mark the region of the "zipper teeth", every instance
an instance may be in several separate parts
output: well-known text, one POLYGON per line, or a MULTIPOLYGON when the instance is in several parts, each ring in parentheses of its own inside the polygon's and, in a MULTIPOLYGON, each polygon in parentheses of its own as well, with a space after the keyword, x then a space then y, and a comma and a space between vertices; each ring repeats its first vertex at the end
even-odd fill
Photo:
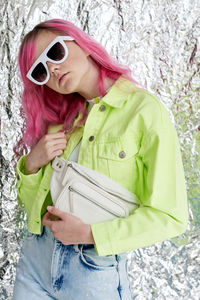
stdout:
MULTIPOLYGON (((118 217, 122 217, 121 215, 117 214, 111 210, 107 208, 105 208, 105 207, 101 205, 93 199, 92 199, 87 196, 87 198, 84 194, 84 197, 90 201, 90 202, 94 203, 98 206, 102 208, 112 214, 118 217)), ((74 192, 82 196, 83 196, 81 193, 76 190, 70 186, 69 185, 69 190, 74 192)))
MULTIPOLYGON (((79 171, 74 168, 72 164, 68 164, 69 168, 70 167, 76 172, 80 175, 82 176, 87 180, 93 184, 98 187, 95 182, 94 182, 83 174, 79 172, 79 171)), ((123 199, 119 196, 118 196, 120 199, 129 203, 131 203, 139 207, 140 205, 136 203, 128 201, 125 199, 123 199)), ((106 191, 104 187, 100 185, 103 190, 108 193, 114 196, 116 196, 114 193, 106 191)), ((120 206, 121 205, 117 203, 113 200, 110 200, 112 201, 120 206)), ((124 209, 122 206, 121 207, 124 209)))

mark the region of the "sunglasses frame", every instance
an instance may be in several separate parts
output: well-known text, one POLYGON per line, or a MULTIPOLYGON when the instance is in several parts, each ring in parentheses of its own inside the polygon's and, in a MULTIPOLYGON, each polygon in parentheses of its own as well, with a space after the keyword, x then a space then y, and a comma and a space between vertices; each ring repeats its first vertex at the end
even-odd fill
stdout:
POLYGON ((48 61, 58 64, 61 63, 67 58, 68 54, 68 50, 67 45, 63 42, 66 41, 71 41, 75 39, 69 36, 57 36, 45 49, 33 64, 27 73, 26 77, 34 83, 38 85, 43 85, 49 81, 50 75, 48 67, 46 63, 48 61), (47 56, 47 54, 51 47, 55 45, 57 42, 61 42, 60 43, 63 47, 65 51, 65 53, 64 57, 60 60, 58 61, 57 59, 56 61, 51 59, 47 56), (31 75, 34 69, 39 63, 42 63, 46 70, 47 74, 47 76, 45 80, 41 82, 38 81, 33 78, 32 75, 31 75))

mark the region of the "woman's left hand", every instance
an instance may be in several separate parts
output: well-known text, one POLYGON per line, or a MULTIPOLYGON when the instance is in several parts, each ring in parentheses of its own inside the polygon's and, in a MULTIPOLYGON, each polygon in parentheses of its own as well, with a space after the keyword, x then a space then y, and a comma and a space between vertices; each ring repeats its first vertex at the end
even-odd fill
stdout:
POLYGON ((94 244, 94 241, 90 225, 83 222, 77 217, 69 213, 67 213, 53 206, 48 206, 47 208, 48 212, 44 215, 42 222, 43 225, 47 226, 51 229, 54 236, 54 237, 65 245, 74 244, 94 244), (50 218, 51 214, 59 218, 56 218, 58 219, 52 221, 50 218))

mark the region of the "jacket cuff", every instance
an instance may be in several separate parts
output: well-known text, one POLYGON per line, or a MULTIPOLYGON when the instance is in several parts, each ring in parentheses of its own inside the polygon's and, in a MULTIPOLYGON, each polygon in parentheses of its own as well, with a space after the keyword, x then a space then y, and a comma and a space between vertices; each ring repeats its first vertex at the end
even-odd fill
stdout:
POLYGON ((26 184, 30 186, 34 186, 35 185, 39 182, 42 177, 42 168, 40 168, 38 172, 33 174, 27 174, 26 165, 26 156, 28 155, 23 155, 19 160, 16 167, 17 175, 18 186, 22 184, 20 183, 26 184))
POLYGON ((99 222, 101 223, 96 223, 90 224, 92 232, 93 237, 95 242, 94 247, 96 251, 99 256, 105 256, 112 255, 114 254, 112 248, 112 247, 109 236, 109 231, 107 230, 107 226, 106 222, 99 222))

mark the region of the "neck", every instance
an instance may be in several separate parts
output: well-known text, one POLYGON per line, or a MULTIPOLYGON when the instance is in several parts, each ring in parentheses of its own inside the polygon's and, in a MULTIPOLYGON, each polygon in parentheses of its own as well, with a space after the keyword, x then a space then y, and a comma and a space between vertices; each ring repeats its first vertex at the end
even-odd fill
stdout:
MULTIPOLYGON (((85 88, 82 88, 79 92, 79 94, 83 96, 86 99, 91 99, 96 97, 101 96, 101 95, 98 88, 99 84, 99 79, 100 71, 99 66, 95 63, 91 57, 88 58, 91 59, 91 64, 89 69, 87 73, 87 77, 84 78, 84 84, 80 84, 85 88)), ((110 88, 114 83, 114 80, 110 78, 106 77, 104 81, 104 86, 106 90, 110 88)))

